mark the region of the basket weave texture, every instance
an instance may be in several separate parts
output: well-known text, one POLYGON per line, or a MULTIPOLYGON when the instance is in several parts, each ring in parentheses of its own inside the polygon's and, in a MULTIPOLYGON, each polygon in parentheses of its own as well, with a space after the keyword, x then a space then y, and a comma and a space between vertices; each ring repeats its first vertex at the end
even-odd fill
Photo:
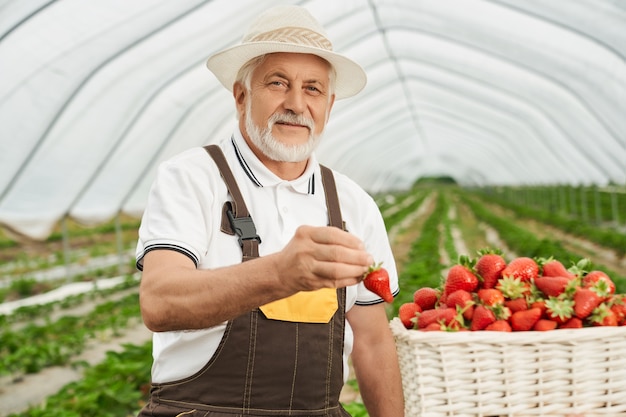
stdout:
POLYGON ((626 326, 503 333, 486 331, 474 332, 425 332, 406 329, 397 317, 389 323, 395 339, 401 369, 405 402, 406 417, 469 416, 552 416, 583 415, 626 416, 626 326))

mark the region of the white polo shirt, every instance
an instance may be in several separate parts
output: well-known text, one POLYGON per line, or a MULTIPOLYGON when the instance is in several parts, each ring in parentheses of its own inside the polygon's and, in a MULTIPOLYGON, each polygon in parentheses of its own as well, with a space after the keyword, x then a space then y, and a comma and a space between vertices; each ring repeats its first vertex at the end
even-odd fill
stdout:
MULTIPOLYGON (((139 231, 137 251, 137 265, 141 270, 145 253, 154 249, 169 249, 185 254, 201 269, 209 269, 241 263, 242 254, 237 237, 220 232, 222 207, 225 201, 232 200, 213 160, 201 146, 186 151, 161 164, 151 189, 139 231)), ((262 242, 259 246, 259 256, 280 251, 289 241, 299 225, 324 226, 328 224, 327 208, 318 161, 312 156, 302 176, 292 181, 282 180, 265 167, 248 146, 237 128, 232 137, 219 143, 238 184, 262 242)), ((168 382, 193 375, 205 365, 215 351, 223 335, 226 323, 208 329, 188 331, 159 332, 153 334, 153 358, 152 377, 154 382, 168 382)), ((372 198, 354 182, 342 174, 334 173, 343 219, 349 232, 357 236, 365 243, 367 251, 388 270, 394 297, 399 291, 396 267, 381 214, 372 198)), ((368 305, 383 302, 379 297, 366 289, 362 283, 347 288, 346 312, 354 305, 368 305)), ((344 354, 344 380, 348 377, 347 359, 352 350, 353 336, 350 326, 346 323, 344 354)))

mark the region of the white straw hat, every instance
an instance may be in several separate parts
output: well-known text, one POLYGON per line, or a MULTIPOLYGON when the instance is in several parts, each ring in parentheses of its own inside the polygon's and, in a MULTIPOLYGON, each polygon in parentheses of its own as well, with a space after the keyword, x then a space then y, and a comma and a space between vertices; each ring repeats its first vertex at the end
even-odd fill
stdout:
POLYGON ((336 99, 346 98, 354 95, 363 89, 366 83, 366 75, 362 67, 355 62, 332 51, 332 45, 323 28, 307 10, 298 6, 278 6, 267 11, 259 16, 244 36, 240 44, 224 50, 213 55, 208 59, 206 65, 226 88, 231 92, 237 74, 240 68, 251 59, 265 54, 281 52, 314 54, 328 61, 334 68, 336 72, 336 99))

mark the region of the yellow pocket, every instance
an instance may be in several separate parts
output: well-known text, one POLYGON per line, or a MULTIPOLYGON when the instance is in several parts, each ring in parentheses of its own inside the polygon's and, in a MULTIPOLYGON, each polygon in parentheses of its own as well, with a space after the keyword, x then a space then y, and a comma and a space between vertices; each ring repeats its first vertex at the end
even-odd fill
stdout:
POLYGON ((313 323, 328 323, 338 308, 337 293, 337 289, 328 288, 318 290, 309 292, 299 292, 289 297, 272 302, 260 307, 265 316, 270 319, 283 321, 313 323))

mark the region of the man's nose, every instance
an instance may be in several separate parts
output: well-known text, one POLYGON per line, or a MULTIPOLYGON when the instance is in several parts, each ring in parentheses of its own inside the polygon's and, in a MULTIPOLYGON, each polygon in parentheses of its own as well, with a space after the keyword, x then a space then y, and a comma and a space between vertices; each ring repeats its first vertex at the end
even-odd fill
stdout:
POLYGON ((284 104, 285 109, 291 111, 296 114, 303 114, 306 108, 305 92, 300 88, 290 88, 287 92, 284 104))

